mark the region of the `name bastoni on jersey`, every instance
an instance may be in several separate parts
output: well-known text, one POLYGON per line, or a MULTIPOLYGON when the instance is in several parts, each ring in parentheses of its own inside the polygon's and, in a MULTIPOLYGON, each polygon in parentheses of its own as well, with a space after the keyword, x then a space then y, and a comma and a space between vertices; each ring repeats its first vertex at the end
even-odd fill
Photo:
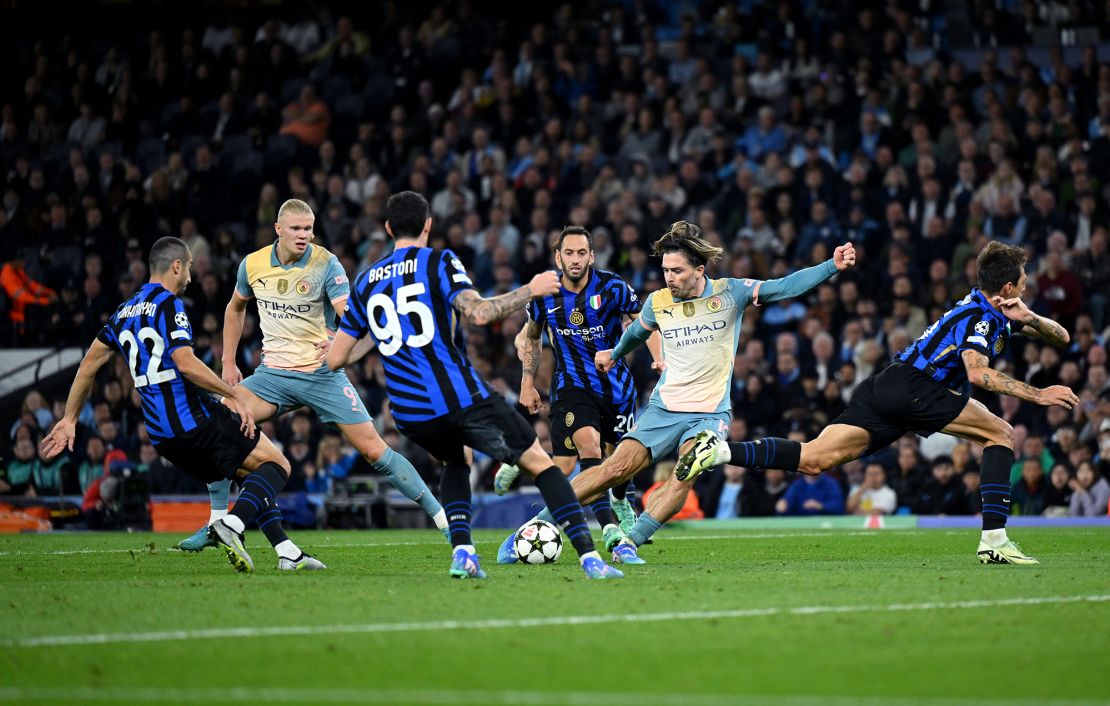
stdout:
MULTIPOLYGON (((370 270, 367 275, 367 282, 372 283, 386 279, 416 273, 417 269, 417 261, 414 259, 402 260, 404 261, 390 263, 370 270)), ((461 262, 455 267, 462 272, 461 262)))

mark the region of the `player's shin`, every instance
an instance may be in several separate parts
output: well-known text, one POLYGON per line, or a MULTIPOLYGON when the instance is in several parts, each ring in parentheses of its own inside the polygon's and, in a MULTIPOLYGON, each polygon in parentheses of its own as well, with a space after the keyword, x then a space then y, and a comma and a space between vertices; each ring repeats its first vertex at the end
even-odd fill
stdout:
POLYGON ((1005 528, 1009 513, 1011 488, 1010 473, 1014 458, 1013 450, 1001 445, 990 445, 984 449, 982 457, 980 491, 982 503, 982 527, 984 540, 991 539, 1005 539, 1005 528))
POLYGON ((242 532, 244 527, 260 519, 260 517, 277 507, 276 499, 286 484, 286 475, 281 466, 274 462, 265 462, 243 480, 241 493, 225 522, 234 518, 241 522, 242 528, 235 525, 239 523, 228 522, 237 531, 242 532))
POLYGON ((445 511, 449 522, 450 538, 453 547, 463 546, 472 547, 471 526, 472 512, 470 478, 470 469, 464 464, 447 464, 444 468, 440 483, 440 489, 445 511))
POLYGON ((210 502, 210 511, 209 524, 214 521, 224 517, 228 514, 230 487, 231 481, 227 479, 223 479, 207 484, 210 502))
POLYGON ((776 437, 767 437, 755 441, 737 442, 729 442, 728 445, 731 456, 731 463, 750 468, 768 468, 794 472, 798 470, 801 452, 801 446, 799 442, 776 437))
POLYGON ((561 528, 570 540, 580 557, 587 555, 598 556, 590 533, 586 525, 583 510, 569 482, 557 467, 553 465, 535 477, 535 484, 540 491, 555 524, 561 528))
MULTIPOLYGON (((592 511, 599 524, 603 529, 610 525, 617 525, 618 521, 614 512, 607 493, 602 493, 598 498, 589 504, 592 511)), ((586 473, 590 469, 600 464, 601 458, 582 458, 579 465, 582 473, 586 473)))
POLYGON ((371 464, 375 470, 387 476, 394 487, 408 498, 419 504, 434 520, 438 528, 442 530, 448 526, 445 513, 439 502, 429 489, 419 474, 407 459, 388 447, 383 455, 371 464))

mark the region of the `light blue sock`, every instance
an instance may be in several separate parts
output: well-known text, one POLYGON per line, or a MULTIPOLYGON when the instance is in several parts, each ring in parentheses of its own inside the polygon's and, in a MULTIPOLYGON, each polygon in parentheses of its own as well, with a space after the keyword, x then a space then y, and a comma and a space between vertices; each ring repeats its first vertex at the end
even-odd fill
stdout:
POLYGON ((653 536, 656 531, 661 527, 661 524, 646 511, 638 516, 629 536, 635 543, 638 547, 642 545, 653 536))
POLYGON ((375 470, 387 476, 394 487, 407 497, 420 505, 428 514, 434 518, 442 511, 441 505, 432 493, 416 470, 406 458, 391 449, 387 450, 372 466, 375 470))
POLYGON ((210 522, 223 517, 227 515, 229 504, 229 495, 231 482, 227 479, 223 479, 207 484, 210 501, 210 522))
POLYGON ((536 517, 536 518, 550 523, 555 524, 554 519, 548 508, 545 507, 536 517))

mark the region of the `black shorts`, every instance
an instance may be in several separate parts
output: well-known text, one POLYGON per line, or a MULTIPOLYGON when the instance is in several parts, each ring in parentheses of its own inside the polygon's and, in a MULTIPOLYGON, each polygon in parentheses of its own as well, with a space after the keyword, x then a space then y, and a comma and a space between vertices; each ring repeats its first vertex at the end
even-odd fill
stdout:
POLYGON ((451 464, 466 464, 464 447, 469 447, 487 455, 502 463, 515 464, 526 450, 531 447, 537 437, 529 423, 508 404, 502 396, 495 394, 466 408, 423 422, 398 423, 398 429, 439 461, 451 464))
POLYGON ((581 428, 589 427, 599 430, 602 443, 617 444, 634 425, 635 399, 631 400, 621 407, 606 401, 592 392, 579 388, 567 388, 559 391, 557 400, 552 405, 549 417, 553 452, 554 456, 577 456, 578 452, 572 438, 574 433, 581 428))
POLYGON ((210 483, 218 480, 235 478, 244 461, 252 452, 258 443, 261 432, 257 431, 254 439, 246 437, 240 428, 240 417, 222 404, 211 404, 212 410, 209 420, 196 429, 182 436, 155 444, 155 449, 161 456, 186 473, 206 483, 210 483))
POLYGON ((970 398, 965 394, 946 387, 912 366, 895 362, 889 367, 863 381, 853 393, 848 408, 830 424, 846 424, 862 428, 870 432, 871 442, 865 455, 876 452, 894 442, 909 430, 926 437, 944 428, 959 416, 970 398))

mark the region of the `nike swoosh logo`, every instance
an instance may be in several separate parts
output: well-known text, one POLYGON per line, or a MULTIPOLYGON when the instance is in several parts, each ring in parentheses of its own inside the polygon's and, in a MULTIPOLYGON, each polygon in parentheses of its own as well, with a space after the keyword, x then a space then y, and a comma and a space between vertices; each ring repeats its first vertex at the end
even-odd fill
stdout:
POLYGON ((559 306, 558 307, 547 309, 547 313, 549 314, 554 313, 561 309, 563 307, 559 306))

